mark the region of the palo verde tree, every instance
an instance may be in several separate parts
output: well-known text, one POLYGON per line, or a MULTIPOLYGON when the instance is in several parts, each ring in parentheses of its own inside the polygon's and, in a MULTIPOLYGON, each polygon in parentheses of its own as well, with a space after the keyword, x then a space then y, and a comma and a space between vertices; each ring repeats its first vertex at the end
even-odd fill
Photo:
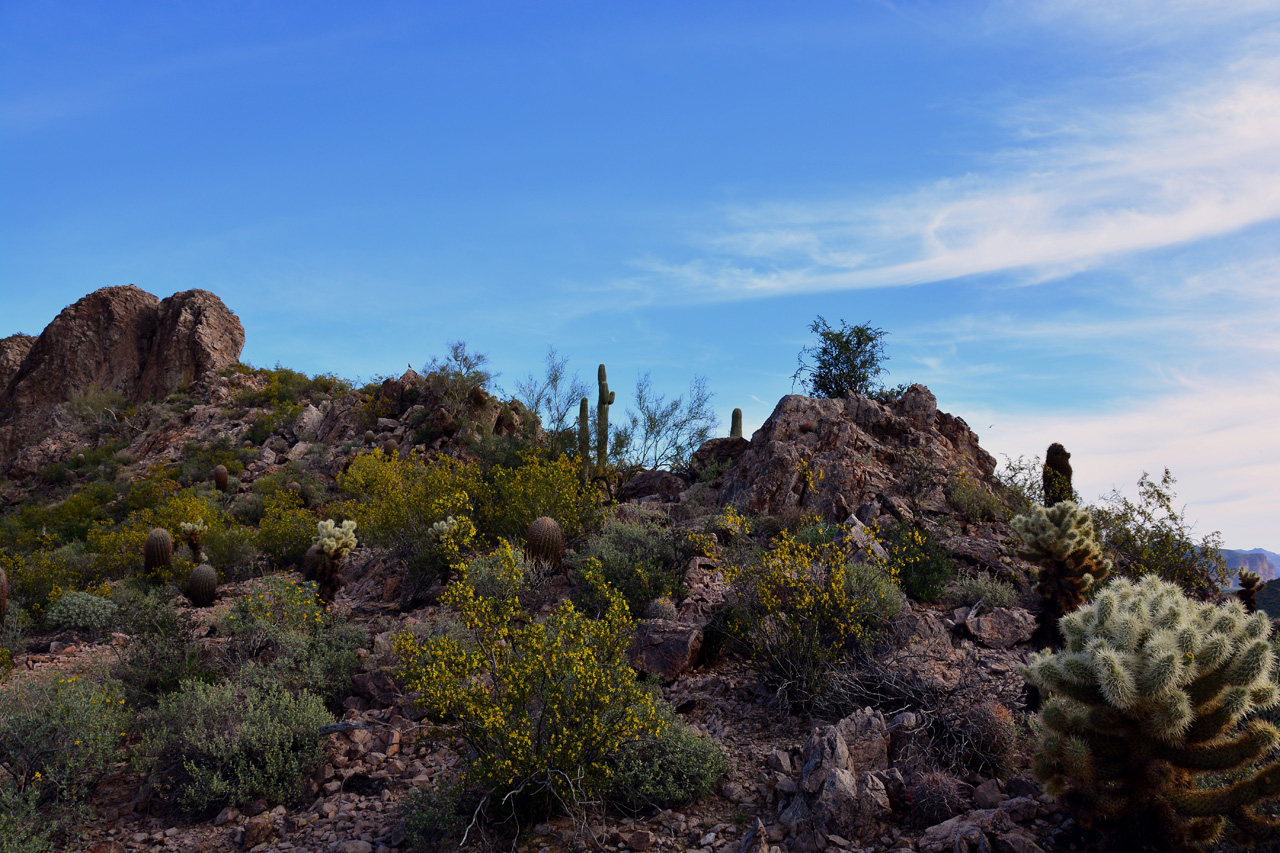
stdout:
POLYGON ((883 363, 887 358, 884 353, 883 337, 888 333, 867 323, 850 327, 842 318, 839 329, 833 329, 820 314, 808 329, 819 336, 818 345, 803 347, 798 355, 798 367, 792 378, 803 383, 811 396, 823 398, 838 398, 850 393, 872 396, 893 396, 902 389, 887 390, 875 380, 884 370, 883 363))

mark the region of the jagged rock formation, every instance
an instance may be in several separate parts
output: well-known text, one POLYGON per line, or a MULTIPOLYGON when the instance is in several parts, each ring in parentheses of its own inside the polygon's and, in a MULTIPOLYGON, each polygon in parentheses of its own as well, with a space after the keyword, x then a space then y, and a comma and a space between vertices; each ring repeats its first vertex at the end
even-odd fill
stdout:
POLYGON ((18 371, 24 359, 36 341, 34 336, 18 333, 0 340, 0 392, 4 389, 10 380, 18 371))
POLYGON ((244 343, 244 331, 238 319, 215 294, 201 290, 184 291, 161 300, 133 285, 98 289, 62 311, 31 344, 19 337, 8 339, 0 357, 0 378, 8 377, 0 393, 0 466, 8 467, 13 453, 43 430, 53 409, 76 395, 98 390, 115 390, 132 403, 167 396, 180 388, 214 380, 219 370, 237 363, 244 343), (19 366, 11 374, 7 367, 25 347, 19 366))
POLYGON ((738 502, 751 513, 776 514, 791 509, 813 509, 841 521, 852 515, 860 505, 890 491, 901 455, 914 448, 943 464, 951 464, 982 482, 994 472, 995 459, 979 446, 977 437, 962 419, 937 410, 935 396, 923 385, 914 385, 890 406, 861 396, 825 400, 790 394, 782 399, 725 476, 719 503, 738 502), (814 473, 810 479, 805 477, 804 464, 814 473))

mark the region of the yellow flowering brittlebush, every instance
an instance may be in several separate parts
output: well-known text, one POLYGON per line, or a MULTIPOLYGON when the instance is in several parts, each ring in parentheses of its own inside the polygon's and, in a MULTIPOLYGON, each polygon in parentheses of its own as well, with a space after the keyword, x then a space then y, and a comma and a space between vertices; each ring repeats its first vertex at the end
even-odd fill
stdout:
POLYGON ((492 542, 500 538, 518 538, 523 536, 529 524, 542 515, 554 518, 560 525, 566 539, 575 539, 591 524, 597 511, 596 493, 581 484, 579 463, 562 454, 557 459, 548 459, 536 453, 527 451, 520 454, 520 465, 513 467, 495 466, 487 472, 482 488, 477 494, 477 525, 485 538, 492 542))
POLYGON ((432 525, 449 517, 468 518, 474 516, 472 496, 480 489, 480 472, 476 465, 445 457, 426 464, 417 456, 387 455, 374 452, 357 455, 339 478, 338 486, 353 499, 339 505, 340 514, 357 521, 361 529, 366 531, 374 543, 400 547, 421 542, 432 525))
MULTIPOLYGON (((421 642, 408 633, 396 636, 393 646, 400 659, 398 674, 408 689, 419 692, 419 703, 435 720, 454 723, 475 754, 468 780, 508 807, 546 807, 556 802, 570 806, 601 791, 611 774, 606 760, 626 742, 661 732, 662 724, 651 695, 638 684, 624 654, 634 628, 624 599, 589 570, 591 582, 600 584, 610 604, 601 620, 588 619, 565 600, 542 624, 527 619, 514 595, 491 597, 479 595, 465 572, 442 599, 460 614, 467 636, 436 636, 421 642)), ((509 574, 503 587, 513 590, 520 586, 521 563, 509 547, 500 550, 499 570, 509 574)))
POLYGON ((770 674, 789 701, 808 702, 816 693, 829 663, 855 648, 857 644, 901 607, 897 576, 891 568, 857 561, 857 547, 850 539, 842 537, 832 541, 805 541, 786 530, 776 538, 774 547, 755 560, 727 565, 723 573, 738 597, 741 618, 734 621, 734 633, 750 648, 757 664, 770 674))

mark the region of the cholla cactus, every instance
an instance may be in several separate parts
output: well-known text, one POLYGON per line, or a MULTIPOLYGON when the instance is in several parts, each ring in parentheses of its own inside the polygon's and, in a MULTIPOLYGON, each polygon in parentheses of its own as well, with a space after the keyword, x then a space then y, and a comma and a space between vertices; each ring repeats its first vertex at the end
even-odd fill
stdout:
POLYGON ((198 565, 205 561, 201 549, 201 536, 209 529, 202 518, 194 522, 182 522, 179 528, 182 536, 186 541, 191 551, 192 562, 198 565))
POLYGON ((313 544, 318 546, 332 561, 339 562, 347 556, 357 545, 357 540, 354 534, 357 525, 354 520, 346 520, 339 526, 332 518, 318 523, 318 534, 313 540, 313 544))
POLYGON ((452 516, 448 516, 445 520, 434 523, 428 530, 428 535, 434 543, 439 543, 446 539, 454 530, 457 524, 456 519, 452 516))
POLYGON ((338 590, 344 583, 339 571, 341 561, 358 545, 354 533, 357 523, 352 520, 345 521, 339 526, 332 518, 317 523, 318 533, 304 558, 303 575, 305 579, 317 581, 317 595, 327 604, 332 604, 338 590))
POLYGON ((1024 547, 1018 552, 1018 556, 1041 565, 1036 590, 1042 601, 1043 607, 1035 640, 1039 645, 1060 648, 1061 642, 1055 630, 1060 618, 1076 610, 1085 601, 1084 592, 1108 576, 1112 567, 1096 540, 1092 520, 1089 514, 1070 501, 1063 501, 1050 508, 1032 506, 1029 514, 1011 519, 1010 525, 1023 541, 1024 547))
POLYGON ((1160 850, 1193 851, 1220 835, 1225 818, 1230 818, 1241 841, 1275 835, 1280 823, 1252 811, 1259 803, 1280 797, 1280 759, 1249 771, 1280 742, 1280 730, 1257 718, 1240 725, 1250 713, 1278 704, 1280 696, 1272 676, 1274 656, 1267 639, 1272 628, 1264 613, 1248 614, 1239 602, 1217 605, 1190 601, 1176 585, 1149 576, 1136 583, 1120 578, 1099 593, 1096 601, 1061 620, 1066 649, 1035 654, 1023 674, 1050 697, 1041 715, 1046 732, 1032 768, 1051 796, 1062 797, 1086 824, 1118 828, 1130 850, 1157 843, 1160 850), (1238 781, 1219 783, 1210 773, 1233 773, 1238 781))

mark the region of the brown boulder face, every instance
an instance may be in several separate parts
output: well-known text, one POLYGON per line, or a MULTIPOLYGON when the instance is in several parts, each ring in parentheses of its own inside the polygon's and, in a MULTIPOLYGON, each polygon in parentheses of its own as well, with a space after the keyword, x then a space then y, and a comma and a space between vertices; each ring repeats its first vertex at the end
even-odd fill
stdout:
POLYGON ((994 649, 1008 649, 1031 640, 1036 628, 1036 619, 1025 609, 996 607, 987 614, 966 619, 965 626, 972 637, 984 646, 994 649))
POLYGON ((182 386, 215 378, 218 370, 237 363, 245 336, 239 321, 213 293, 197 290, 176 294, 162 301, 133 285, 103 288, 90 294, 63 310, 30 346, 17 370, 0 393, 0 459, 6 459, 47 426, 54 408, 75 395, 97 389, 117 391, 132 402, 166 396, 182 386))
POLYGON ((22 362, 36 341, 34 336, 18 333, 0 340, 0 394, 2 394, 9 381, 18 371, 22 362))
POLYGON ((728 470, 737 460, 750 446, 750 442, 743 437, 712 438, 701 445, 691 458, 688 467, 689 474, 696 481, 715 469, 728 470))
POLYGON ((667 471, 641 471, 630 478, 619 491, 617 499, 621 502, 654 496, 666 501, 675 501, 683 490, 688 489, 688 484, 679 476, 667 471))
POLYGON ((726 475, 719 499, 722 506, 731 502, 744 506, 748 512, 774 514, 793 509, 812 509, 839 521, 848 518, 858 506, 880 494, 892 493, 905 454, 914 449, 940 467, 952 466, 981 481, 994 471, 995 459, 979 447, 978 440, 962 419, 937 411, 932 393, 916 384, 890 406, 856 394, 840 399, 811 398, 799 395, 784 396, 726 475))
POLYGON ((237 364, 245 341, 245 333, 239 320, 214 293, 202 290, 191 290, 172 295, 159 303, 156 329, 140 379, 131 396, 135 401, 164 397, 182 387, 215 378, 220 370, 237 364))
POLYGON ((648 619, 638 625, 627 652, 628 658, 634 668, 645 674, 656 676, 666 682, 671 682, 680 674, 694 665, 701 647, 703 636, 700 627, 663 619, 648 619))

